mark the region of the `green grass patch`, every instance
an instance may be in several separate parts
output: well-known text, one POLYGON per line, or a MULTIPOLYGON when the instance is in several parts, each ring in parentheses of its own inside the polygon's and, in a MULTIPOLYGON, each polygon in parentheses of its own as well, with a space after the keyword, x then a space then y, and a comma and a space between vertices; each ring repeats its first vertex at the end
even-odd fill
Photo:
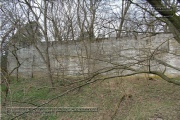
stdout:
POLYGON ((44 116, 39 119, 41 120, 57 120, 57 116, 50 115, 52 116, 44 116))
MULTIPOLYGON (((160 80, 155 77, 153 81, 145 78, 136 76, 135 78, 131 77, 125 78, 118 78, 95 83, 81 88, 71 92, 62 97, 57 98, 45 106, 54 107, 97 107, 99 111, 95 112, 59 112, 55 115, 39 115, 36 119, 47 120, 64 120, 62 119, 71 120, 95 120, 93 119, 102 120, 107 120, 111 119, 116 110, 117 112, 113 120, 119 120, 119 118, 126 120, 143 120, 151 118, 154 119, 158 118, 178 120, 180 112, 178 106, 180 106, 179 100, 180 96, 180 87, 176 85, 165 82, 167 81, 160 80), (132 98, 125 98, 120 104, 119 109, 117 107, 123 95, 132 95, 132 98)), ((48 85, 49 81, 42 79, 24 79, 22 78, 19 82, 15 81, 11 83, 10 88, 11 88, 11 92, 8 97, 8 105, 11 105, 11 101, 27 102, 37 104, 39 105, 51 99, 56 96, 61 94, 67 90, 76 86, 70 86, 66 87, 58 84, 58 82, 55 84, 56 88, 51 90, 48 85)), ((29 104, 17 104, 13 103, 14 106, 29 106, 29 104)), ((29 118, 30 119, 37 116, 25 115, 23 119, 29 118)), ((73 78, 64 81, 65 84, 69 82, 73 81, 73 78)), ((3 86, 1 86, 3 91, 3 86)))

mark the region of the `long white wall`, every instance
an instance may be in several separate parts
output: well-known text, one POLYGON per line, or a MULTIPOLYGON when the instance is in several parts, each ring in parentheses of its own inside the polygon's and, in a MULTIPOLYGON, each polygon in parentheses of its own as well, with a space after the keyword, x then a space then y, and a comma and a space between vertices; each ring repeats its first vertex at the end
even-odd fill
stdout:
MULTIPOLYGON (((92 73, 102 69, 118 65, 123 65, 130 66, 135 69, 142 70, 147 70, 149 62, 148 60, 151 55, 150 67, 151 65, 151 70, 157 70, 162 72, 166 69, 165 73, 169 75, 175 76, 180 75, 180 71, 175 70, 169 67, 165 67, 165 66, 158 63, 155 59, 161 60, 173 66, 180 68, 180 46, 173 38, 172 34, 158 34, 154 36, 146 35, 140 35, 136 38, 132 37, 126 37, 117 39, 115 38, 108 38, 91 41, 85 40, 87 41, 80 41, 58 42, 53 42, 49 43, 49 52, 51 63, 51 68, 54 75, 79 75, 87 73, 92 73)), ((24 76, 41 75, 47 75, 47 69, 45 63, 40 55, 37 51, 34 46, 29 46, 31 47, 19 49, 17 53, 19 60, 22 64, 19 68, 19 73, 24 76)), ((9 71, 13 70, 17 66, 17 62, 15 58, 12 54, 13 49, 11 47, 8 58, 9 67, 9 71)), ((116 69, 105 74, 124 74, 131 73, 132 71, 116 69)), ((39 43, 38 47, 45 56, 45 43, 39 43)), ((16 72, 14 70, 14 75, 16 72)))

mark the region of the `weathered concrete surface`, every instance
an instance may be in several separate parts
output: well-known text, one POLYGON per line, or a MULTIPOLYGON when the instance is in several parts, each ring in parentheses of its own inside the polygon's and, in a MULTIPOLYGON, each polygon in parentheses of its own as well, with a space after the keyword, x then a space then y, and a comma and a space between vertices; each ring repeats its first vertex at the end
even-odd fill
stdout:
MULTIPOLYGON (((89 41, 88 40, 84 41, 55 42, 49 42, 49 51, 50 55, 51 67, 54 75, 78 75, 90 73, 95 72, 102 69, 115 66, 120 65, 128 66, 134 69, 142 71, 148 71, 150 63, 150 69, 153 70, 161 71, 161 72, 165 71, 165 73, 169 75, 176 76, 180 75, 180 71, 167 67, 158 63, 155 59, 161 60, 175 67, 180 67, 180 46, 173 38, 172 34, 158 34, 154 36, 146 35, 139 35, 136 40, 134 37, 126 37, 118 39, 114 38, 108 38, 99 40, 89 41)), ((35 47, 30 45, 28 48, 23 48, 17 51, 17 53, 19 60, 22 64, 19 68, 19 73, 25 76, 40 75, 46 75, 47 69, 45 63, 35 47)), ((17 61, 10 51, 9 53, 8 59, 9 65, 9 72, 17 66, 17 61)), ((119 69, 115 69, 103 74, 122 74, 133 73, 132 70, 119 69)), ((40 43, 37 45, 41 52, 45 55, 45 43, 40 43)), ((14 70, 14 75, 16 72, 14 70)), ((12 51, 12 49, 9 50, 12 51)))

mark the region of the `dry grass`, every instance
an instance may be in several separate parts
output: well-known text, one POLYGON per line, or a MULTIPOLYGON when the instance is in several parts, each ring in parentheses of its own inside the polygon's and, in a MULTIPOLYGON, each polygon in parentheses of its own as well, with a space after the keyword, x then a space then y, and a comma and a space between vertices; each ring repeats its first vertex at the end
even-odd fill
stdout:
MULTIPOLYGON (((136 77, 121 78, 117 78, 109 80, 104 81, 100 81, 94 84, 89 85, 68 94, 62 97, 55 100, 46 106, 65 107, 97 107, 99 112, 60 112, 55 115, 44 116, 40 115, 36 119, 59 120, 120 120, 153 120, 157 119, 168 120, 180 120, 180 87, 173 84, 168 83, 155 77, 152 79, 156 80, 146 80, 146 78, 141 76, 141 77, 136 76, 136 77), (126 97, 122 100, 123 95, 126 97)), ((57 81, 55 90, 50 90, 46 87, 49 83, 44 79, 37 80, 33 79, 31 80, 23 80, 19 83, 13 83, 11 86, 11 92, 20 94, 11 95, 12 98, 13 96, 13 100, 21 101, 25 100, 37 104, 41 104, 47 101, 58 94, 64 92, 67 88, 59 85, 57 81)), ((13 103, 13 105, 24 106, 24 104, 13 103)), ((33 117, 29 115, 28 118, 30 119, 33 117)))

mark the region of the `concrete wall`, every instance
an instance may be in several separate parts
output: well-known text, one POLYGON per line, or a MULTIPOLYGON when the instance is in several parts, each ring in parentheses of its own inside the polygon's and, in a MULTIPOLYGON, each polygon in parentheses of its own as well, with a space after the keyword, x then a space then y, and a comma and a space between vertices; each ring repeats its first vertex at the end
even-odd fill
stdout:
MULTIPOLYGON (((173 66, 180 67, 180 62, 179 60, 180 56, 172 55, 175 53, 180 55, 180 46, 173 38, 172 34, 158 34, 154 36, 146 35, 140 35, 136 38, 132 37, 126 37, 117 39, 115 38, 107 38, 91 41, 85 40, 87 41, 79 41, 57 42, 49 42, 49 50, 51 65, 52 70, 54 75, 80 75, 86 73, 90 73, 95 72, 99 70, 117 65, 128 65, 135 69, 143 70, 147 70, 149 63, 147 59, 151 55, 151 70, 165 71, 165 67, 154 60, 152 58, 156 58, 164 61, 173 66), (142 60, 141 64, 134 64, 142 60)), ((47 70, 46 65, 42 58, 34 46, 30 46, 27 48, 22 48, 16 51, 21 65, 19 68, 19 74, 30 77, 33 75, 47 75, 47 70)), ((13 70, 17 66, 17 62, 15 58, 12 54, 13 48, 11 48, 9 54, 8 58, 9 66, 9 71, 13 70)), ((180 71, 175 70, 168 67, 167 66, 166 71, 167 74, 175 76, 180 75, 180 71)), ((121 70, 113 70, 104 74, 117 74, 121 73, 125 74, 133 72, 126 70, 121 70)), ((45 49, 46 43, 38 43, 37 46, 43 55, 45 55, 45 49)), ((13 72, 16 74, 16 71, 13 72)))

